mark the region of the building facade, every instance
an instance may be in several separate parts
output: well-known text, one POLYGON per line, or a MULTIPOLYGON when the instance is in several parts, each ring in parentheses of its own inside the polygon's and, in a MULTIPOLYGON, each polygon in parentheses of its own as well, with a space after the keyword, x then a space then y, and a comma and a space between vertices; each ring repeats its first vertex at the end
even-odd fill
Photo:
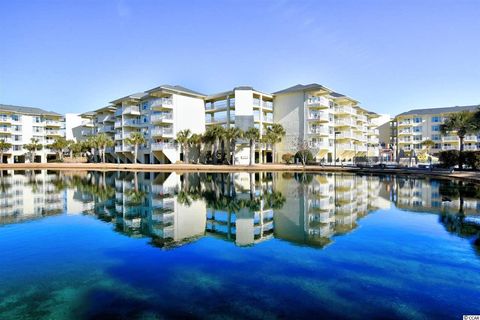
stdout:
POLYGON ((293 153, 298 149, 297 145, 307 143, 310 147, 313 157, 318 161, 329 163, 352 163, 356 157, 378 157, 379 151, 378 124, 373 120, 380 116, 359 107, 357 101, 318 84, 311 84, 307 85, 297 85, 274 93, 274 121, 281 124, 285 128, 286 136, 277 148, 280 157, 286 153, 293 153))
POLYGON ((55 153, 44 146, 53 143, 55 137, 64 136, 65 132, 65 120, 63 116, 57 113, 44 110, 37 108, 7 105, 0 105, 0 139, 13 145, 8 150, 4 150, 4 156, 1 162, 6 163, 39 162, 46 162, 47 160, 55 158, 55 153), (32 139, 43 145, 42 149, 32 153, 25 149, 23 145, 31 143, 32 139))
MULTIPOLYGON (((446 150, 460 150, 460 142, 458 136, 453 132, 446 136, 442 135, 440 131, 440 126, 450 114, 465 111, 475 112, 479 110, 479 105, 473 106, 462 106, 443 108, 415 109, 397 115, 394 121, 394 128, 392 129, 393 139, 397 144, 397 148, 400 154, 402 151, 419 150, 423 148, 422 143, 427 140, 432 140, 435 144, 430 150, 430 154, 436 154, 441 151, 446 150)), ((468 134, 464 140, 464 150, 468 150, 472 151, 479 150, 479 134, 468 134)))

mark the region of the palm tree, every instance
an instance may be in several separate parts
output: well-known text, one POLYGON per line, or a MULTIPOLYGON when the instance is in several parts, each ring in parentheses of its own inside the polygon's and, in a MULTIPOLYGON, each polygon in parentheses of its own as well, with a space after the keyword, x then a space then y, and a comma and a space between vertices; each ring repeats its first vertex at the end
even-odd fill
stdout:
POLYGON ((283 137, 287 134, 285 130, 281 124, 276 123, 271 125, 271 126, 267 128, 265 136, 266 137, 266 141, 272 145, 272 162, 277 162, 276 155, 276 144, 281 142, 283 137))
MULTIPOLYGON (((218 160, 217 154, 218 152, 218 147, 219 143, 223 138, 224 140, 225 129, 221 126, 217 125, 213 125, 213 126, 208 127, 205 134, 207 136, 212 140, 213 140, 213 153, 212 155, 214 164, 217 164, 218 160)), ((222 155, 223 157, 223 153, 222 151, 222 155)))
POLYGON ((251 166, 253 164, 254 156, 254 148, 255 144, 260 138, 260 134, 259 129, 255 128, 256 127, 251 127, 244 133, 245 138, 249 139, 250 155, 249 165, 251 166))
POLYGON ((212 151, 212 147, 215 143, 216 139, 216 135, 215 130, 214 131, 215 126, 208 126, 202 138, 202 142, 204 143, 204 151, 205 163, 207 163, 207 158, 208 158, 207 154, 209 150, 213 155, 212 151))
POLYGON ((32 138, 31 139, 31 143, 27 144, 26 143, 23 147, 28 151, 31 153, 32 162, 36 162, 35 161, 36 152, 42 149, 43 147, 43 146, 39 141, 38 139, 32 138))
POLYGON ((4 153, 9 150, 12 146, 12 144, 7 142, 6 143, 4 139, 1 139, 0 142, 0 163, 4 163, 3 162, 4 153))
MULTIPOLYGON (((444 135, 448 134, 452 131, 456 131, 457 135, 460 140, 460 152, 463 152, 464 148, 464 139, 467 134, 476 132, 475 124, 474 113, 467 111, 460 112, 451 114, 446 118, 444 123, 440 126, 440 130, 443 136, 444 135)), ((463 165, 463 158, 464 157, 460 156, 459 165, 459 169, 462 169, 463 165)))
POLYGON ((199 162, 199 161, 201 150, 202 136, 203 135, 194 133, 194 134, 191 135, 188 141, 189 144, 193 147, 195 147, 198 152, 197 154, 194 162, 199 162))
POLYGON ((136 164, 138 161, 137 156, 138 158, 138 147, 141 145, 146 143, 146 140, 144 136, 141 132, 133 132, 130 136, 129 138, 125 139, 125 142, 130 145, 134 146, 134 160, 136 164))
POLYGON ((464 140, 465 136, 469 133, 475 133, 476 129, 474 124, 474 120, 473 113, 468 111, 464 111, 460 112, 451 114, 446 118, 444 123, 440 126, 440 130, 442 135, 446 135, 453 131, 456 131, 458 136, 460 140, 460 151, 464 151, 464 140))
POLYGON ((54 142, 46 146, 48 148, 53 151, 57 154, 59 160, 63 160, 63 153, 64 149, 66 149, 68 145, 68 143, 65 137, 55 137, 54 142))
POLYGON ((429 151, 434 145, 435 147, 435 142, 431 140, 426 140, 422 142, 422 147, 423 145, 426 149, 427 151, 427 155, 429 151))
POLYGON ((225 130, 225 138, 227 141, 227 161, 230 165, 231 162, 234 166, 235 164, 236 144, 238 139, 242 138, 243 134, 243 132, 240 128, 236 127, 232 127, 225 130), (230 154, 231 152, 231 156, 230 158, 230 154))
POLYGON ((183 154, 184 162, 188 164, 188 151, 189 139, 191 135, 191 130, 189 129, 185 129, 178 132, 176 138, 177 142, 181 145, 183 154))
POLYGON ((103 163, 107 162, 106 161, 106 148, 109 147, 113 147, 115 143, 114 142, 107 134, 103 133, 102 133, 95 137, 97 147, 99 148, 101 158, 103 163))

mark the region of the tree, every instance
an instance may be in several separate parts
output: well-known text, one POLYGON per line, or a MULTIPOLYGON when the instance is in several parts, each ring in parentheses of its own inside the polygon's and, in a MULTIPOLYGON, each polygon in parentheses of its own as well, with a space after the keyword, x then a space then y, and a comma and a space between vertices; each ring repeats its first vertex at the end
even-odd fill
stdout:
POLYGON ((201 134, 197 134, 195 133, 191 135, 188 141, 189 144, 193 147, 195 147, 198 152, 197 154, 194 162, 196 162, 198 163, 200 159, 200 155, 202 146, 201 147, 202 142, 202 138, 203 138, 201 134))
POLYGON ((242 130, 240 128, 236 127, 232 127, 225 130, 225 137, 227 141, 227 156, 228 154, 227 160, 228 164, 233 163, 231 164, 235 165, 236 145, 238 139, 242 138, 243 134, 244 134, 242 130), (231 158, 231 163, 230 161, 231 158))
POLYGON ((141 145, 146 143, 146 140, 144 136, 141 132, 133 132, 130 136, 129 138, 125 139, 125 142, 128 144, 133 146, 134 148, 134 160, 136 164, 138 161, 137 157, 138 155, 138 147, 141 145))
POLYGON ((35 158, 36 154, 37 151, 42 150, 43 146, 44 145, 40 143, 38 139, 32 138, 31 139, 31 143, 27 144, 26 144, 23 146, 26 150, 30 152, 31 156, 31 161, 34 162, 35 162, 35 158))
POLYGON ((84 145, 82 142, 78 142, 72 141, 69 145, 70 157, 78 156, 82 153, 84 149, 84 145))
POLYGON ((0 163, 4 163, 3 162, 4 153, 9 150, 12 146, 12 144, 7 142, 6 143, 4 139, 1 139, 0 142, 0 163))
POLYGON ((250 167, 253 163, 254 157, 254 153, 255 147, 254 149, 255 144, 260 138, 260 134, 259 129, 255 128, 256 127, 251 127, 244 133, 244 137, 248 139, 249 143, 250 153, 250 158, 249 163, 250 167))
POLYGON ((188 164, 188 153, 189 139, 191 135, 191 133, 190 129, 185 129, 178 132, 176 138, 177 142, 181 145, 183 154, 184 162, 188 164))
POLYGON ((423 147, 425 147, 427 151, 427 154, 431 148, 435 146, 435 142, 431 140, 426 140, 421 143, 423 147))
POLYGON ((282 160, 287 164, 291 164, 293 159, 294 159, 294 155, 291 153, 286 153, 282 155, 282 160))
MULTIPOLYGON (((103 133, 101 133, 95 137, 96 144, 99 150, 100 155, 103 163, 107 162, 106 161, 106 148, 109 147, 113 147, 115 143, 114 142, 107 134, 103 133)), ((135 158, 136 160, 136 156, 135 154, 135 158)))
MULTIPOLYGON (((460 152, 463 152, 464 148, 464 140, 465 136, 469 133, 476 133, 474 113, 467 111, 461 111, 463 112, 452 113, 446 118, 444 123, 440 126, 440 130, 443 136, 455 130, 460 140, 460 152)), ((462 160, 459 164, 459 168, 462 169, 462 160)))
POLYGON ((310 160, 311 159, 313 159, 313 155, 316 155, 318 152, 318 148, 314 146, 316 145, 310 143, 306 140, 299 138, 298 139, 293 141, 293 148, 296 152, 296 157, 298 157, 304 167, 310 160))
POLYGON ((48 145, 47 144, 47 148, 55 152, 56 153, 59 160, 63 160, 63 155, 64 149, 66 149, 68 145, 68 143, 65 137, 55 137, 54 140, 54 142, 48 145))
POLYGON ((286 133, 285 130, 281 124, 275 123, 269 127, 267 128, 265 136, 266 137, 266 141, 272 145, 272 162, 277 162, 276 155, 276 144, 281 142, 286 133))

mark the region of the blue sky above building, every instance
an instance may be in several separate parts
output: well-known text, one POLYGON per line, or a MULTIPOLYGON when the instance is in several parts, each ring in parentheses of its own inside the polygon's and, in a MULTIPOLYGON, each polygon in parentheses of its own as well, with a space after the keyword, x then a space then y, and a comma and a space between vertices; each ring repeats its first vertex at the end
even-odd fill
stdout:
POLYGON ((480 45, 478 39, 480 32, 480 2, 463 0, 409 1, 378 0, 312 1, 127 1, 12 1, 0 0, 0 103, 33 106, 60 112, 82 112, 98 108, 119 97, 167 83, 180 85, 205 93, 215 93, 241 85, 249 85, 266 92, 274 92, 296 84, 316 82, 359 100, 364 107, 377 112, 395 114, 415 108, 478 104, 480 100, 480 45))

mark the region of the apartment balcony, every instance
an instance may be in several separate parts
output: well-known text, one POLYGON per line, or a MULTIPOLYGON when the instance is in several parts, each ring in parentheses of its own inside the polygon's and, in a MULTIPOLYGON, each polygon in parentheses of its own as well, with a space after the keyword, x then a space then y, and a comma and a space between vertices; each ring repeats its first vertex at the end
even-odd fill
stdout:
POLYGON ((0 127, 0 133, 7 134, 11 134, 12 132, 11 127, 10 127, 2 126, 4 127, 0 127))
POLYGON ((7 116, 2 116, 4 117, 0 117, 0 123, 10 123, 12 120, 12 118, 7 116))
POLYGON ((458 142, 459 138, 456 136, 443 136, 442 139, 442 141, 457 142, 458 142))
POLYGON ((110 125, 103 125, 105 126, 101 126, 98 128, 98 132, 101 133, 113 132, 114 130, 114 126, 110 125))
POLYGON ((351 150, 354 151, 355 149, 355 145, 352 143, 337 143, 336 146, 337 151, 347 150, 351 150))
POLYGON ((6 137, 0 137, 0 141, 7 142, 5 143, 9 143, 20 142, 18 141, 13 141, 13 139, 9 137, 8 138, 6 137))
POLYGON ((358 125, 357 124, 356 130, 359 131, 366 132, 368 129, 366 126, 358 125))
POLYGON ((379 139, 376 137, 369 137, 367 140, 367 142, 373 144, 377 144, 379 143, 379 139))
POLYGON ((92 129, 85 129, 81 130, 81 135, 84 136, 90 136, 94 135, 94 130, 92 129))
POLYGON ((476 151, 480 149, 475 145, 464 145, 464 150, 467 151, 476 151))
POLYGON ((122 140, 122 134, 121 133, 117 133, 114 135, 114 139, 117 140, 122 140))
MULTIPOLYGON (((213 117, 215 118, 209 117, 205 117, 206 124, 212 124, 225 123, 228 121, 228 117, 224 116, 226 117, 213 117)), ((234 122, 235 121, 235 117, 233 116, 230 117, 230 122, 234 122)), ((255 118, 254 117, 254 121, 258 122, 260 120, 255 120, 255 118)))
POLYGON ((465 141, 472 142, 470 141, 476 142, 478 140, 476 135, 467 135, 466 137, 465 135, 464 141, 465 141))
POLYGON ((123 126, 128 127, 134 127, 138 126, 142 124, 140 120, 141 119, 124 119, 122 123, 123 123, 123 126))
POLYGON ((121 128, 122 126, 122 122, 121 120, 117 120, 116 122, 115 120, 114 127, 115 128, 121 128))
POLYGON ((269 101, 263 101, 262 104, 263 109, 272 110, 273 110, 273 102, 269 101))
POLYGON ((308 114, 308 120, 324 122, 329 122, 330 120, 329 114, 325 112, 312 112, 308 114))
POLYGON ((151 131, 151 135, 152 137, 157 136, 173 136, 173 128, 171 127, 153 127, 151 131))
POLYGON ((151 108, 155 110, 158 109, 172 109, 173 107, 173 99, 171 98, 160 98, 151 101, 151 108))
POLYGON ((398 124, 398 126, 411 126, 413 123, 410 121, 399 121, 398 124))
POLYGON ((366 122, 367 122, 367 117, 363 115, 357 115, 357 121, 366 122))
POLYGON ((263 115, 262 117, 262 121, 265 122, 273 123, 273 114, 268 114, 270 115, 263 115))
POLYGON ((335 122, 334 121, 336 127, 349 126, 354 126, 357 124, 353 121, 354 120, 350 118, 346 118, 344 119, 336 119, 335 122))
POLYGON ((321 108, 321 109, 330 107, 330 102, 327 98, 323 97, 309 97, 306 103, 309 108, 321 108))
POLYGON ((122 146, 115 146, 115 150, 114 148, 115 152, 122 152, 122 146))
POLYGON ((398 131, 398 135, 408 135, 412 134, 412 131, 409 129, 401 129, 398 131))
POLYGON ((124 152, 133 152, 134 150, 134 146, 128 145, 123 145, 122 150, 124 152))
POLYGON ((310 147, 315 149, 322 150, 329 149, 330 147, 330 145, 328 141, 315 141, 317 142, 310 141, 309 144, 310 147))
POLYGON ((356 110, 353 108, 349 106, 337 106, 339 107, 335 107, 334 110, 336 114, 345 114, 356 115, 356 110))
POLYGON ((158 142, 156 143, 152 143, 151 146, 151 150, 154 151, 160 151, 166 149, 175 149, 177 148, 176 144, 169 142, 158 142))
POLYGON ((150 117, 150 119, 152 123, 164 122, 171 123, 173 120, 173 113, 162 113, 160 114, 152 114, 150 117))
POLYGON ((49 136, 57 136, 61 135, 61 132, 58 130, 46 130, 46 135, 49 136))
POLYGON ((87 127, 93 127, 94 125, 93 121, 91 120, 83 120, 81 123, 82 126, 87 127))
POLYGON ((115 120, 112 114, 107 114, 109 115, 101 115, 97 116, 97 119, 96 119, 98 123, 110 122, 114 122, 115 120))
POLYGON ((455 146, 442 146, 442 148, 440 149, 445 150, 459 150, 459 147, 455 146))
POLYGON ((326 136, 330 135, 330 131, 328 127, 311 127, 308 132, 310 133, 308 134, 315 134, 319 135, 326 136))
POLYGON ((140 115, 140 110, 139 106, 135 105, 130 105, 128 106, 124 106, 123 109, 122 114, 125 115, 140 115))
POLYGON ((337 140, 346 139, 355 139, 355 134, 354 134, 351 132, 341 132, 337 134, 335 134, 335 136, 337 140))
POLYGON ((47 119, 45 122, 46 126, 49 127, 59 127, 61 126, 61 122, 57 120, 55 120, 47 119))

